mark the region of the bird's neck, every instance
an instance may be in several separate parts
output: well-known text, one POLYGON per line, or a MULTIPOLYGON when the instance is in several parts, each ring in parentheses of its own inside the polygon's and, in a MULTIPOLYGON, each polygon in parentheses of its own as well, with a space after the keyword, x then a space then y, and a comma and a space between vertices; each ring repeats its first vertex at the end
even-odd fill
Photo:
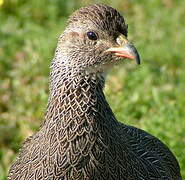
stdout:
POLYGON ((53 68, 51 74, 50 95, 44 125, 47 126, 54 126, 52 125, 58 126, 58 129, 63 128, 63 129, 68 128, 74 126, 74 128, 78 126, 83 126, 89 128, 96 128, 96 126, 102 125, 111 126, 117 123, 111 110, 105 98, 103 91, 104 81, 104 77, 100 74, 93 74, 93 73, 86 75, 70 68, 64 67, 58 68, 53 68))

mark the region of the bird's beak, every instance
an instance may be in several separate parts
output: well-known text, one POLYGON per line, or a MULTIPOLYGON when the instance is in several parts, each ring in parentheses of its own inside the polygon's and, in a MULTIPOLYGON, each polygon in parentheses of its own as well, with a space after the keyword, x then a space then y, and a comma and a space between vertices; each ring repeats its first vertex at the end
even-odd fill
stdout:
POLYGON ((127 58, 130 59, 135 59, 138 65, 139 63, 140 65, 140 57, 138 52, 137 51, 137 50, 134 45, 130 43, 124 35, 120 35, 116 40, 119 45, 119 46, 109 48, 106 52, 110 52, 115 53, 116 56, 121 57, 127 58))

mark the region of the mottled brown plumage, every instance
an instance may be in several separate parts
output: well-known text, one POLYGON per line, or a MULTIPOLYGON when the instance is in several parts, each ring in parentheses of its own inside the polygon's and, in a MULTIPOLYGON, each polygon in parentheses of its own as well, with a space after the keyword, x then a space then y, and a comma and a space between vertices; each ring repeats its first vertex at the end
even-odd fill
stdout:
POLYGON ((114 63, 121 62, 123 57, 135 58, 139 64, 139 57, 135 48, 126 40, 127 32, 127 27, 122 16, 113 8, 103 5, 93 5, 80 9, 71 16, 65 31, 60 37, 51 67, 50 94, 45 119, 38 132, 26 140, 15 162, 11 167, 9 173, 8 180, 29 179, 80 180, 145 180, 180 180, 181 178, 178 162, 170 150, 160 141, 155 137, 139 129, 118 122, 105 98, 103 91, 104 81, 104 71, 114 63))

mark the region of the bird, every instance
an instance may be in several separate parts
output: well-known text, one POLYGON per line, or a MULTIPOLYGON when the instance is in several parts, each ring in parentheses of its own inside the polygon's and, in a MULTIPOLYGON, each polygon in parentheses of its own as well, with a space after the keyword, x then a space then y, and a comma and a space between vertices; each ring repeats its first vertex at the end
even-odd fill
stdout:
POLYGON ((51 63, 48 105, 47 106, 44 119, 39 129, 36 133, 25 140, 15 161, 10 168, 8 176, 8 180, 18 180, 22 179, 31 180, 129 180, 181 180, 180 168, 177 159, 166 145, 157 138, 141 129, 119 122, 116 118, 108 103, 104 94, 104 87, 107 73, 111 67, 121 64, 127 59, 133 59, 140 65, 140 56, 135 46, 128 39, 128 27, 123 16, 115 9, 103 4, 93 4, 81 8, 73 13, 69 18, 65 29, 59 37, 54 57, 51 63))

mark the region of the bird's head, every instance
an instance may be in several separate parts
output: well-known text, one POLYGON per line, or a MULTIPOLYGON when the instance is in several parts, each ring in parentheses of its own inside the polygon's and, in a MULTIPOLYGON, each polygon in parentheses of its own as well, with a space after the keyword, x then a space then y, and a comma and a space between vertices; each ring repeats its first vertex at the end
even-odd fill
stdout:
POLYGON ((131 59, 135 59, 138 64, 140 64, 140 60, 139 55, 136 49, 127 39, 127 25, 126 25, 123 17, 114 9, 105 5, 92 5, 87 7, 84 7, 73 13, 68 22, 68 26, 66 28, 64 32, 59 39, 58 47, 56 53, 60 58, 58 63, 61 63, 66 66, 81 69, 88 71, 89 69, 95 71, 104 71, 107 65, 111 65, 115 63, 119 62, 126 58, 131 59))

